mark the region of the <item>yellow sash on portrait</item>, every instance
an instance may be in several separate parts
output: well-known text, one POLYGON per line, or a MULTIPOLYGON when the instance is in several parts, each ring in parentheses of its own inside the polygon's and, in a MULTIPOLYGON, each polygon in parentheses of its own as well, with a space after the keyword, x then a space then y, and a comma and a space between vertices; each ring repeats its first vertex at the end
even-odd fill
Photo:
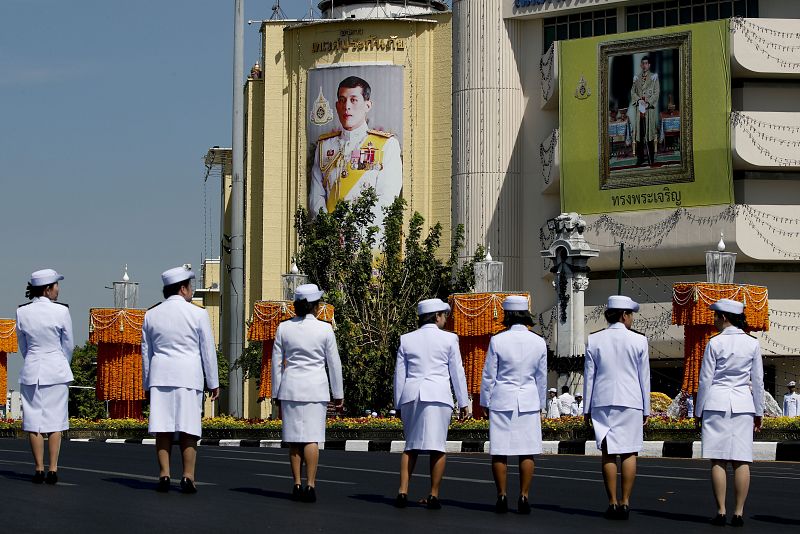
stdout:
POLYGON ((332 213, 339 201, 347 197, 352 188, 356 185, 365 173, 371 170, 382 170, 383 147, 392 134, 371 129, 358 150, 350 154, 339 154, 322 169, 323 183, 327 194, 326 201, 327 212, 332 213))

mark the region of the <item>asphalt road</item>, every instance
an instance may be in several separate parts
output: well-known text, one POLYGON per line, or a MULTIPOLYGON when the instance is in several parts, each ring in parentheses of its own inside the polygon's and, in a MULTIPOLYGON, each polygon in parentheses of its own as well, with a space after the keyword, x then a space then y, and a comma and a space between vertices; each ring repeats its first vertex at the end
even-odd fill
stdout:
MULTIPOLYGON (((291 482, 286 449, 200 447, 198 455, 198 494, 181 495, 175 478, 172 492, 163 495, 153 491, 157 471, 153 445, 69 442, 62 447, 58 486, 34 485, 29 480, 32 473, 31 455, 24 440, 0 439, 0 493, 3 511, 0 532, 141 532, 154 529, 162 530, 229 533, 245 531, 304 532, 433 532, 577 532, 636 532, 717 531, 704 523, 715 511, 710 490, 708 463, 698 460, 641 459, 629 522, 607 521, 601 517, 606 504, 597 458, 577 456, 547 456, 537 459, 531 498, 531 516, 493 514, 495 494, 486 454, 450 454, 441 494, 443 510, 430 511, 414 503, 403 511, 392 507, 398 481, 399 455, 379 452, 322 451, 317 486, 318 501, 315 505, 289 501, 291 482)), ((766 532, 799 525, 800 463, 763 462, 754 464, 750 496, 745 512, 745 530, 766 532)), ((427 496, 427 458, 421 456, 409 495, 413 500, 427 496)), ((512 509, 516 506, 517 468, 510 470, 509 499, 512 509)), ((180 476, 179 454, 173 452, 173 477, 180 476)))

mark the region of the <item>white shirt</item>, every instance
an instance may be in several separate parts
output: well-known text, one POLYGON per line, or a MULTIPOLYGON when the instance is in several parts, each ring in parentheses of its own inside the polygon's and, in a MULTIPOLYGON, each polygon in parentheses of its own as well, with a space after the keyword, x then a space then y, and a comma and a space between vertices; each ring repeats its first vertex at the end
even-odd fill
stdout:
POLYGON ((456 334, 441 330, 434 324, 426 324, 416 330, 401 336, 397 356, 394 383, 394 393, 395 407, 400 408, 403 404, 417 400, 425 402, 438 402, 453 407, 453 398, 450 388, 451 382, 459 408, 467 407, 469 403, 465 374, 456 334))
POLYGON ((557 397, 548 398, 546 402, 547 407, 546 414, 546 418, 555 419, 559 418, 561 414, 560 403, 557 397))
POLYGON ((507 330, 492 337, 487 352, 482 378, 480 393, 481 405, 495 411, 512 411, 517 409, 521 412, 539 411, 544 407, 547 394, 547 346, 543 339, 522 325, 513 325, 507 330))
POLYGON ((788 392, 784 395, 783 406, 783 416, 794 417, 800 415, 800 411, 798 410, 798 406, 800 403, 800 396, 795 392, 788 392))
POLYGON ((578 403, 577 400, 573 402, 570 408, 570 415, 574 416, 578 416, 583 415, 584 409, 584 403, 582 399, 578 403))
MULTIPOLYGON (((403 181, 401 150, 397 137, 392 137, 387 139, 383 147, 382 170, 373 169, 365 171, 356 185, 352 187, 343 200, 352 201, 360 195, 364 187, 371 186, 375 188, 378 200, 373 209, 374 220, 373 224, 382 229, 384 216, 383 208, 389 206, 401 193, 403 181)), ((361 147, 369 132, 369 126, 365 123, 350 131, 343 129, 338 136, 321 140, 315 152, 309 195, 309 210, 312 215, 318 213, 320 208, 327 212, 326 200, 327 194, 323 185, 323 176, 319 162, 320 152, 325 153, 329 151, 340 152, 344 155, 344 163, 348 160, 351 153, 361 147)))
POLYGON ((586 352, 584 378, 584 413, 589 413, 595 407, 620 406, 643 410, 643 416, 650 416, 650 376, 648 343, 646 337, 627 329, 623 323, 619 322, 610 325, 605 329, 589 335, 586 352))
POLYGON ((331 390, 335 399, 343 399, 343 381, 341 364, 333 328, 329 323, 319 320, 311 314, 282 322, 277 328, 272 357, 272 395, 274 399, 302 402, 325 402, 331 400, 331 390))
POLYGON ((216 346, 214 340, 207 311, 187 301, 181 295, 173 295, 146 312, 142 328, 143 380, 145 390, 157 386, 186 388, 203 391, 204 383, 210 390, 219 387, 216 346))
POLYGON ((765 401, 762 357, 758 340, 748 335, 739 328, 730 326, 708 341, 704 354, 700 373, 695 412, 696 417, 701 417, 704 410, 727 412, 729 408, 732 413, 751 413, 757 416, 763 416, 765 401))
POLYGON ((19 378, 20 384, 31 385, 35 384, 50 385, 73 382, 73 375, 70 366, 74 346, 71 317, 67 306, 53 301, 45 297, 34 297, 32 301, 19 307, 16 314, 16 328, 19 352, 24 359, 19 378))
POLYGON ((571 413, 571 407, 575 400, 573 396, 568 392, 566 392, 561 394, 558 398, 560 403, 560 410, 562 414, 567 415, 571 413))

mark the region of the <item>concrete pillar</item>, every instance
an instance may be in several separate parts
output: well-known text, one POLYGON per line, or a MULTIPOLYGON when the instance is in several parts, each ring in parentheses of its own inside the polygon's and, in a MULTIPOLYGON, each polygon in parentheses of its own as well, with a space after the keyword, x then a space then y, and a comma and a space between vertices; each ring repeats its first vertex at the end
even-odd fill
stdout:
POLYGON ((524 101, 517 60, 522 47, 520 22, 502 19, 502 0, 453 0, 453 178, 452 182, 453 224, 464 224, 466 234, 466 246, 461 257, 470 258, 478 245, 490 245, 495 259, 505 263, 503 288, 520 288, 522 279, 521 274, 520 214, 521 210, 521 128, 524 111, 524 101))

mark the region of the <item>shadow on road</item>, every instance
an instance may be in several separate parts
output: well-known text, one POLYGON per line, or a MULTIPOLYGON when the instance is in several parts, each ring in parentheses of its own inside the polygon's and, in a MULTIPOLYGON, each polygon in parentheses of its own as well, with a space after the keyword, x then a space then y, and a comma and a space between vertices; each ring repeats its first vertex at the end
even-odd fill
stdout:
POLYGON ((14 480, 30 482, 32 478, 32 475, 20 473, 12 471, 4 470, 0 470, 0 476, 10 479, 14 480))
POLYGON ((155 482, 146 481, 138 479, 119 477, 113 477, 109 478, 103 478, 102 481, 118 484, 134 490, 146 490, 155 492, 156 484, 155 482))
POLYGON ((561 505, 552 505, 531 503, 531 507, 534 509, 538 509, 573 515, 579 515, 591 517, 603 517, 603 512, 595 510, 590 510, 578 508, 559 506, 561 505))
MULTIPOLYGON (((385 495, 377 494, 357 494, 353 495, 350 495, 349 498, 363 501, 375 504, 379 504, 391 506, 394 506, 395 499, 389 497, 385 495)), ((409 507, 418 506, 416 502, 409 501, 408 505, 409 507)))
POLYGON ((787 525, 800 526, 800 520, 796 519, 786 518, 769 515, 754 515, 751 517, 754 521, 758 521, 783 525, 787 525))
POLYGON ((273 499, 291 500, 291 494, 287 491, 278 491, 259 488, 241 487, 243 488, 231 488, 230 491, 248 494, 260 497, 275 498, 273 499))
POLYGON ((696 523, 707 524, 711 518, 711 513, 707 516, 682 513, 669 512, 658 510, 635 509, 631 511, 636 514, 654 517, 675 521, 696 523))

